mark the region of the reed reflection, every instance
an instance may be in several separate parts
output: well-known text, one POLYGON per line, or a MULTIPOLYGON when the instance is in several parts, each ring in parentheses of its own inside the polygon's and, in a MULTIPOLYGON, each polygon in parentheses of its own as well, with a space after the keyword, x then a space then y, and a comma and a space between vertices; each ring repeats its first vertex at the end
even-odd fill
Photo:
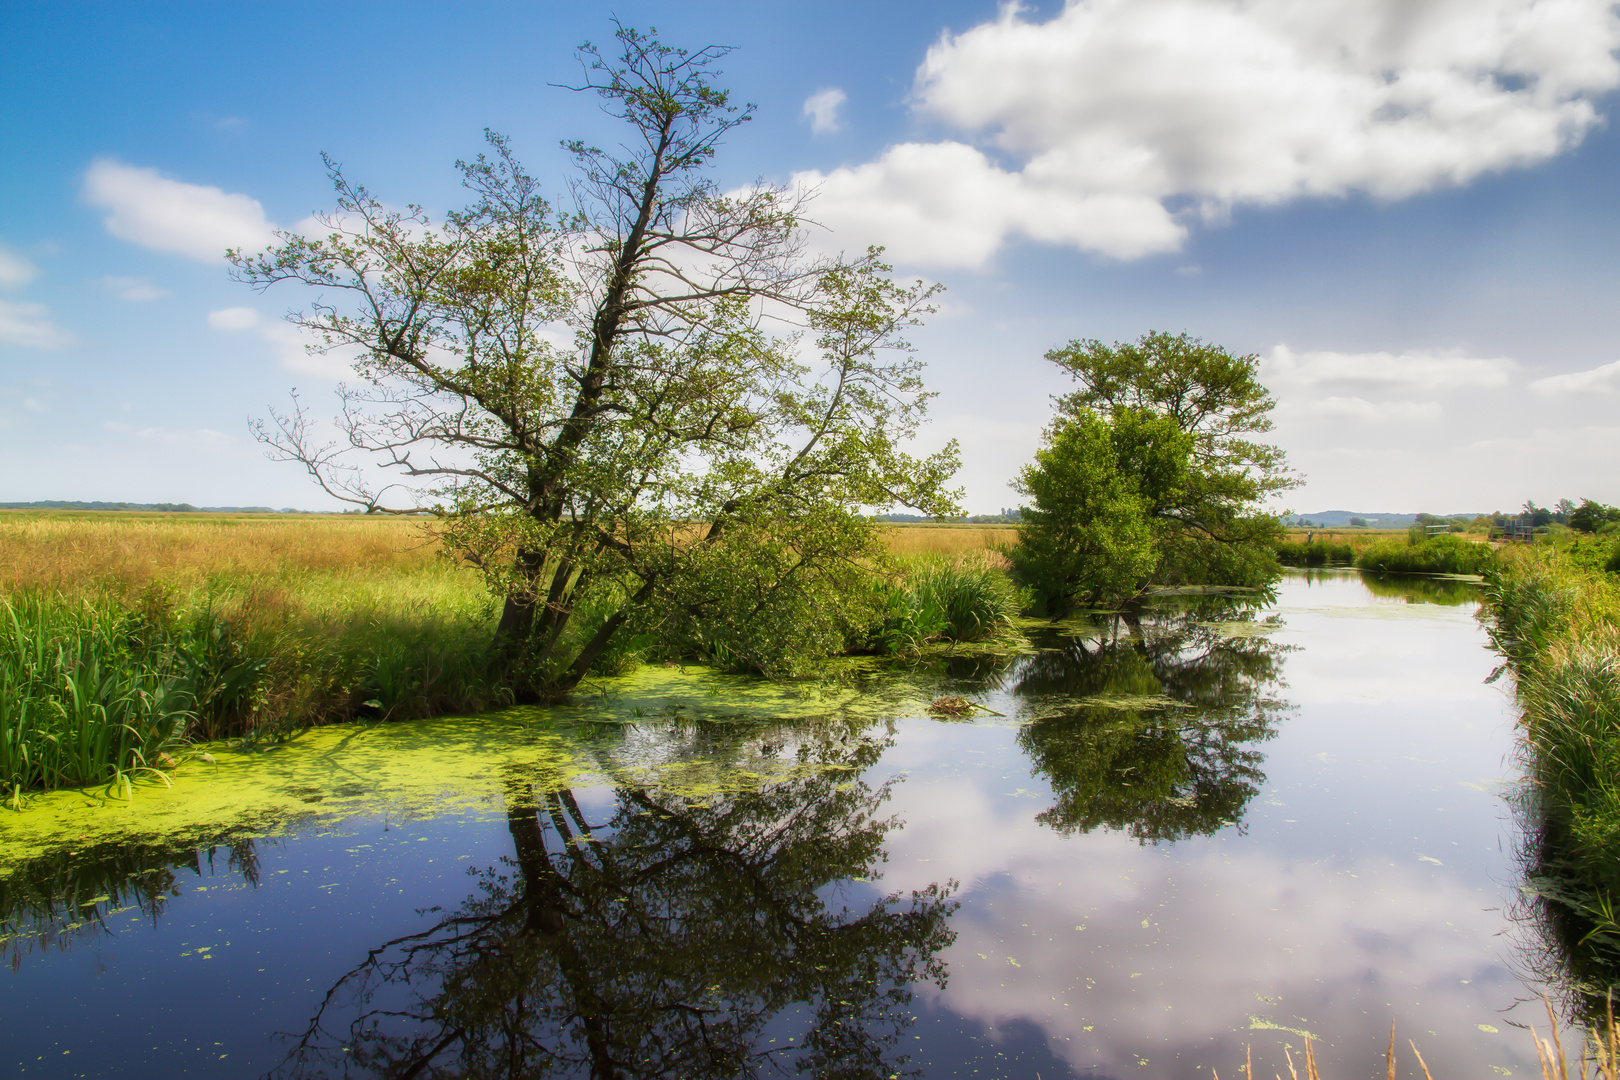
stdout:
POLYGON ((107 843, 84 848, 63 848, 21 862, 0 878, 0 950, 12 969, 19 969, 25 956, 35 952, 66 951, 75 944, 111 934, 106 922, 108 915, 134 908, 155 928, 169 899, 180 896, 186 870, 198 878, 224 873, 238 874, 249 886, 259 884, 259 857, 252 838, 219 838, 204 842, 178 840, 167 843, 107 843))

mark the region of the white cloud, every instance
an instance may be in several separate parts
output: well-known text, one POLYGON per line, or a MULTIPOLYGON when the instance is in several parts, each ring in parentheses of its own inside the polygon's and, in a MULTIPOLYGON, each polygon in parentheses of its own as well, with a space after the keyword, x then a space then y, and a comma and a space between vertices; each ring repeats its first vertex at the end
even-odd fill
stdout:
POLYGON ((1442 410, 1437 402, 1396 401, 1375 403, 1360 397, 1331 396, 1317 401, 1305 403, 1288 411, 1318 417, 1341 418, 1373 423, 1395 421, 1428 421, 1438 419, 1442 410))
POLYGON ((156 285, 146 278, 112 276, 103 277, 103 284, 120 299, 139 302, 156 300, 171 295, 171 290, 156 285))
POLYGON ((260 323, 260 315, 256 310, 246 307, 231 307, 231 308, 211 310, 207 315, 206 320, 209 327, 220 330, 237 331, 252 328, 260 323))
POLYGON ((1600 119, 1595 102, 1620 83, 1620 21, 1610 0, 1074 0, 1046 22, 1028 20, 1013 2, 994 20, 939 40, 916 72, 913 109, 995 146, 1009 161, 1000 167, 961 142, 891 148, 878 162, 795 179, 825 192, 816 213, 833 224, 867 227, 857 240, 888 241, 902 260, 975 266, 1016 235, 1126 258, 1177 247, 1184 233, 1172 213, 1220 221, 1231 206, 1358 192, 1394 199, 1548 159, 1578 143, 1600 119), (927 225, 975 239, 967 247, 934 242, 920 232, 927 225), (891 224, 892 207, 919 196, 928 208, 891 224))
POLYGON ((839 113, 840 106, 848 99, 842 89, 834 87, 820 89, 807 98, 803 106, 803 115, 810 119, 812 131, 817 134, 835 133, 843 128, 839 113))
POLYGON ((23 287, 30 283, 38 274, 37 267, 24 256, 0 244, 0 289, 14 289, 23 287))
POLYGON ((43 304, 35 302, 19 302, 0 300, 0 342, 32 348, 57 349, 68 347, 76 342, 75 336, 51 322, 49 309, 43 304))
POLYGON ((1530 384, 1531 391, 1544 396, 1595 393, 1609 394, 1620 391, 1620 360, 1586 371, 1551 376, 1536 380, 1530 384))
POLYGON ((217 447, 231 443, 231 438, 217 431, 205 428, 181 429, 154 426, 142 427, 111 421, 102 423, 103 429, 112 434, 143 441, 171 445, 200 445, 217 447))
POLYGON ((226 248, 233 247, 255 250, 274 242, 273 227, 259 202, 246 195, 228 193, 216 187, 191 184, 163 177, 155 169, 129 166, 108 158, 94 162, 85 175, 82 196, 88 204, 111 211, 103 221, 111 235, 150 249, 176 253, 207 262, 221 259, 226 248))
POLYGON ((1269 387, 1278 384, 1300 387, 1332 385, 1356 385, 1427 390, 1506 386, 1518 365, 1509 358, 1479 358, 1466 356, 1460 351, 1435 351, 1344 353, 1325 351, 1309 351, 1297 354, 1281 343, 1261 363, 1261 378, 1269 387))
POLYGON ((957 141, 932 144, 906 143, 889 148, 878 161, 825 174, 806 172, 793 175, 794 186, 817 191, 809 216, 830 229, 839 245, 880 243, 900 262, 945 267, 970 267, 984 264, 1011 235, 1070 245, 1122 259, 1178 248, 1186 231, 1156 199, 1124 193, 1077 194, 1032 181, 1024 174, 1003 171, 980 150, 957 141))
POLYGON ((271 346, 271 351, 283 369, 296 374, 313 376, 334 381, 350 377, 354 374, 352 364, 359 351, 353 347, 324 350, 321 340, 314 334, 281 320, 267 321, 254 309, 245 306, 211 310, 207 316, 207 324, 213 329, 231 332, 255 330, 257 336, 271 346))

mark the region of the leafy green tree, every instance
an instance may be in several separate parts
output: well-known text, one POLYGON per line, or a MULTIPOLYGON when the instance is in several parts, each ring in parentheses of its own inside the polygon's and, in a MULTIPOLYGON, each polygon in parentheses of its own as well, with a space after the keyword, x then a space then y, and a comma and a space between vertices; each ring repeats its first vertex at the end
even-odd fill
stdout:
POLYGON ((899 449, 922 421, 927 395, 903 331, 927 312, 932 289, 895 283, 875 250, 855 259, 817 260, 805 256, 799 198, 771 185, 724 193, 705 173, 725 135, 751 117, 713 83, 724 48, 685 51, 621 25, 616 61, 585 44, 578 91, 597 94, 627 132, 619 155, 574 141, 576 211, 557 214, 501 136, 489 134, 491 154, 458 165, 473 203, 434 222, 419 206, 389 209, 327 160, 338 203, 321 236, 280 235, 280 244, 260 254, 230 253, 238 279, 261 289, 289 280, 315 290, 310 308, 289 318, 328 348, 355 354, 359 386, 343 388, 336 435, 327 435, 300 404, 256 429, 274 455, 303 465, 331 495, 373 511, 438 514, 448 549, 480 569, 503 606, 493 656, 520 699, 565 695, 625 628, 707 642, 745 666, 785 672, 808 664, 855 612, 847 599, 851 567, 882 555, 875 525, 854 513, 857 506, 909 505, 932 515, 958 512, 944 485, 956 467, 956 446, 919 460, 899 449), (806 633, 796 632, 807 613, 822 613, 806 633))
POLYGON ((1610 506, 1583 498, 1580 506, 1572 510, 1568 516, 1568 523, 1573 530, 1590 533, 1596 532, 1609 522, 1620 522, 1620 508, 1610 506))
POLYGON ((1282 535, 1279 521, 1263 509, 1268 499, 1298 484, 1280 448, 1257 439, 1272 428, 1270 413, 1276 402, 1258 379, 1258 356, 1233 356, 1224 349, 1188 336, 1153 332, 1132 343, 1106 345, 1096 340, 1076 340, 1045 355, 1079 381, 1080 388, 1058 400, 1059 416, 1076 417, 1091 411, 1111 415, 1124 408, 1168 417, 1191 440, 1185 482, 1177 487, 1175 497, 1159 500, 1150 513, 1159 559, 1152 576, 1156 583, 1258 584, 1277 572, 1270 546, 1282 535))
POLYGON ((1120 407, 1109 420, 1089 410, 1055 424, 1033 464, 1025 467, 1015 488, 1033 501, 1023 509, 1018 542, 1008 551, 1016 575, 1033 589, 1053 615, 1075 604, 1136 594, 1158 564, 1152 521, 1157 509, 1181 499, 1192 439, 1169 418, 1146 410, 1120 407))

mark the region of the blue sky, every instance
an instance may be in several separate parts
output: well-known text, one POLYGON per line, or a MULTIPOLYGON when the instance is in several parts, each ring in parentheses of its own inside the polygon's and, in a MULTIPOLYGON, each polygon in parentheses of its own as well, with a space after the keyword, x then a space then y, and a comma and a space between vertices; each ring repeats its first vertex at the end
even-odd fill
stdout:
POLYGON ((328 151, 387 203, 419 202, 435 213, 461 202, 453 161, 479 152, 484 127, 501 130, 560 201, 566 198, 567 163, 558 139, 615 137, 593 100, 552 86, 575 76, 574 45, 611 40, 610 13, 685 45, 732 44, 724 84, 759 111, 722 149, 716 179, 816 186, 825 247, 886 243, 901 271, 945 283, 944 309, 915 337, 938 395, 927 439, 962 441, 967 508, 979 513, 1017 502, 1006 483, 1030 456, 1064 381, 1040 355, 1072 338, 1132 339, 1149 330, 1185 331, 1261 359, 1278 404, 1276 438, 1306 479, 1291 508, 1453 512, 1584 497, 1620 504, 1620 135, 1614 131, 1620 15, 1604 0, 1095 0, 1007 9, 991 3, 867 4, 2 4, 0 16, 0 501, 64 498, 328 507, 299 470, 264 460, 246 427, 295 386, 319 407, 340 372, 307 358, 277 317, 303 297, 253 293, 229 281, 216 249, 292 225, 332 203, 318 153, 328 151))

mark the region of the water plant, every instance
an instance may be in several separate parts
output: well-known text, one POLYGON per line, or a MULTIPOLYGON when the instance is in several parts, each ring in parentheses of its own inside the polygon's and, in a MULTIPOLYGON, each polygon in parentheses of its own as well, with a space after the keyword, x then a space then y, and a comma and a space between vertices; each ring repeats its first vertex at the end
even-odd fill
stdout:
POLYGON ((887 654, 912 651, 932 642, 966 643, 989 639, 1007 631, 1030 598, 987 553, 978 557, 922 557, 902 561, 895 577, 874 577, 869 587, 873 621, 860 635, 854 647, 887 654))
MULTIPOLYGON (((1606 954, 1610 961, 1589 963, 1577 956, 1574 966, 1591 971, 1614 970, 1613 957, 1620 955, 1620 921, 1615 915, 1620 886, 1620 736, 1620 583, 1607 573, 1584 567, 1549 546, 1508 553, 1487 569, 1485 592, 1490 638, 1505 662, 1498 672, 1513 674, 1522 713, 1522 752, 1533 787, 1528 813, 1537 848, 1529 883, 1544 905, 1557 904, 1582 931, 1573 952, 1606 954)), ((1586 988, 1601 994, 1608 986, 1586 988)))
POLYGON ((1390 573, 1426 573, 1481 574, 1496 560, 1495 551, 1489 545, 1463 540, 1448 534, 1417 541, 1384 540, 1367 547, 1356 556, 1356 565, 1362 569, 1390 573))
POLYGON ((1281 540, 1276 543, 1276 558, 1283 566, 1312 567, 1350 565, 1355 561, 1356 551, 1349 543, 1320 540, 1299 541, 1281 540))

